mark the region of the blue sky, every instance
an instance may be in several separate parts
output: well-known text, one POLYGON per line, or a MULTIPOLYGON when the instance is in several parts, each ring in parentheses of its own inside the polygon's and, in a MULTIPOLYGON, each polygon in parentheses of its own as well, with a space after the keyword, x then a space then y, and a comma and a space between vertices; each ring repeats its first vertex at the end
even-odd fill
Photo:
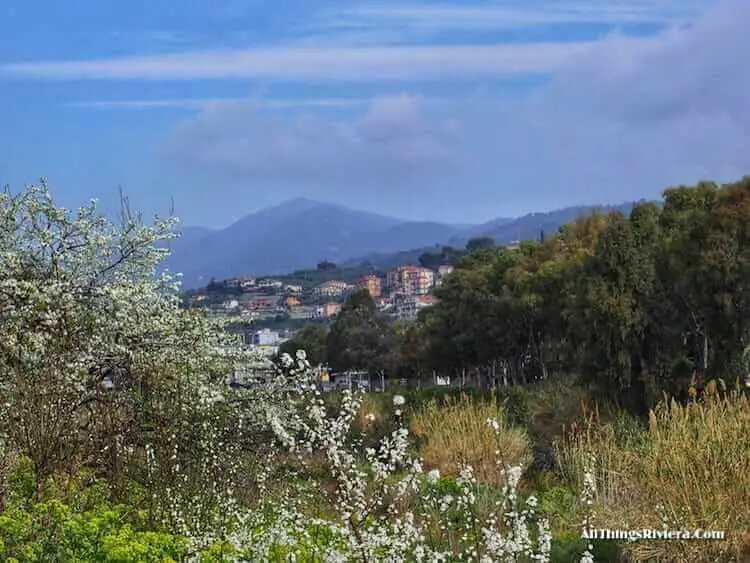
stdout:
POLYGON ((458 222, 480 221, 582 203, 613 203, 657 195, 667 186, 707 179, 730 181, 750 172, 750 50, 744 23, 750 20, 750 2, 743 0, 493 0, 459 2, 291 0, 276 2, 257 0, 131 0, 125 3, 108 0, 3 0, 0 7, 0 183, 19 186, 46 175, 57 198, 70 207, 97 196, 106 208, 115 206, 119 187, 146 213, 168 211, 171 199, 184 224, 220 227, 262 207, 300 196, 403 217, 458 222))

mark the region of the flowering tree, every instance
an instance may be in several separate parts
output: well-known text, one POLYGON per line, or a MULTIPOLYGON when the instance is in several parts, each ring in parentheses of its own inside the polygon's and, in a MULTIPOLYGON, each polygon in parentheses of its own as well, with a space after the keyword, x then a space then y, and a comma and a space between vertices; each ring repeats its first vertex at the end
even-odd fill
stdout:
POLYGON ((121 224, 116 226, 97 212, 95 200, 74 212, 55 206, 45 183, 15 194, 6 189, 0 196, 0 385, 4 399, 0 407, 0 434, 10 447, 31 458, 40 489, 46 477, 58 472, 72 473, 81 464, 94 466, 114 479, 124 472, 133 456, 145 456, 145 445, 150 442, 160 451, 166 451, 186 422, 200 418, 199 411, 211 404, 222 386, 218 380, 227 373, 229 359, 223 351, 228 338, 206 319, 180 310, 175 280, 167 274, 156 275, 156 267, 168 252, 158 244, 173 238, 174 219, 157 219, 150 227, 123 202, 121 224))

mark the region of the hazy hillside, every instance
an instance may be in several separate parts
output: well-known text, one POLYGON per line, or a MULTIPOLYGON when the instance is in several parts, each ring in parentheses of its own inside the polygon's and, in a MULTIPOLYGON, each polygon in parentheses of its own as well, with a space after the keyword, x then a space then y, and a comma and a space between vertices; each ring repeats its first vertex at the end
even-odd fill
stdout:
POLYGON ((383 253, 424 246, 449 239, 458 232, 458 227, 428 222, 410 222, 329 204, 297 199, 247 216, 224 230, 211 231, 189 228, 183 229, 184 237, 172 245, 173 253, 165 264, 170 270, 184 273, 184 286, 188 288, 204 284, 212 277, 219 279, 246 274, 278 274, 312 266, 324 259, 340 262, 370 253, 383 253))
POLYGON ((543 231, 548 235, 556 233, 561 226, 574 220, 579 217, 598 211, 604 213, 612 211, 617 211, 628 214, 633 207, 634 202, 608 206, 578 206, 565 208, 544 213, 531 213, 516 219, 502 219, 484 224, 461 233, 451 241, 462 246, 471 238, 475 236, 487 236, 491 237, 501 244, 506 244, 514 241, 538 239, 543 231))
POLYGON ((469 239, 488 235, 503 245, 515 240, 537 239, 542 231, 551 235, 562 225, 582 215, 597 210, 606 211, 614 209, 628 213, 633 204, 629 203, 613 206, 578 206, 545 213, 534 213, 516 219, 502 218, 469 227, 429 222, 406 221, 331 204, 300 199, 294 200, 250 214, 222 231, 190 227, 183 228, 183 237, 172 244, 173 254, 165 264, 171 271, 183 273, 184 287, 191 288, 204 285, 213 277, 220 279, 244 275, 276 275, 313 267, 318 261, 327 260, 342 264, 356 264, 368 261, 379 267, 389 267, 406 262, 415 262, 421 253, 441 245, 464 246, 469 239))
POLYGON ((577 206, 544 213, 532 213, 516 219, 502 218, 478 225, 461 229, 450 239, 416 248, 412 248, 390 253, 372 253, 343 262, 347 266, 355 266, 367 261, 377 268, 386 269, 405 263, 416 263, 423 253, 439 251, 441 246, 447 245, 462 249, 471 238, 488 236, 493 238, 498 244, 506 244, 519 240, 538 240, 542 232, 548 235, 556 233, 561 226, 572 221, 581 216, 597 211, 605 213, 613 210, 628 214, 635 203, 630 202, 611 206, 577 206))

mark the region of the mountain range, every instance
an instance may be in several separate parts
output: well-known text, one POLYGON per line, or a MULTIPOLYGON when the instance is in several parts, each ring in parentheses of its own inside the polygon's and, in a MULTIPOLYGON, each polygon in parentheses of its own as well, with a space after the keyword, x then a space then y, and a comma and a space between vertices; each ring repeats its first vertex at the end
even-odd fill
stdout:
POLYGON ((537 239, 542 231, 548 234, 556 232, 562 225, 591 212, 617 210, 628 214, 634 202, 605 206, 576 206, 543 213, 533 213, 517 218, 500 218, 478 225, 454 225, 435 222, 404 220, 352 209, 340 205, 299 198, 248 215, 224 229, 209 229, 201 227, 183 227, 180 238, 171 243, 172 253, 164 264, 171 272, 183 272, 183 288, 190 289, 205 285, 211 278, 222 279, 247 275, 279 275, 301 269, 314 268, 322 259, 345 265, 368 261, 374 265, 414 261, 423 250, 442 245, 464 246, 469 239, 482 236, 492 237, 498 244, 506 244, 516 240, 537 239))

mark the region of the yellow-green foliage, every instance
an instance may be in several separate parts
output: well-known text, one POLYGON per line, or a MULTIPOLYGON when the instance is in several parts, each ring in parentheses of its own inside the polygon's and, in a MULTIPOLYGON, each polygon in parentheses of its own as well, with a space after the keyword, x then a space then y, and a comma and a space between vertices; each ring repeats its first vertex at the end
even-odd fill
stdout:
POLYGON ((736 393, 724 397, 708 394, 702 403, 679 404, 673 400, 660 403, 649 415, 649 428, 643 432, 643 441, 622 439, 614 424, 599 425, 590 424, 558 447, 561 464, 571 477, 582 470, 587 455, 594 453, 597 459, 598 515, 595 524, 600 527, 627 529, 661 528, 666 520, 669 529, 697 529, 726 531, 728 541, 704 540, 658 542, 652 541, 628 544, 626 548, 636 560, 645 561, 657 557, 663 561, 737 561, 750 556, 747 532, 750 528, 750 442, 750 408, 746 396, 736 393))
POLYGON ((427 466, 439 469, 443 475, 456 475, 463 464, 471 465, 479 482, 501 483, 497 461, 507 466, 528 464, 531 458, 531 447, 525 430, 510 426, 502 408, 490 401, 472 401, 463 394, 459 399, 447 398, 440 402, 433 400, 416 411, 411 420, 411 429, 422 442, 422 456, 427 466), (497 436, 487 421, 489 418, 496 419, 500 427, 497 436))
POLYGON ((110 561, 124 562, 151 561, 178 561, 186 555, 187 543, 185 539, 165 533, 135 530, 127 520, 127 508, 100 506, 95 510, 79 513, 72 511, 70 507, 56 500, 33 505, 30 509, 14 508, 6 509, 0 517, 0 554, 4 561, 110 561))

